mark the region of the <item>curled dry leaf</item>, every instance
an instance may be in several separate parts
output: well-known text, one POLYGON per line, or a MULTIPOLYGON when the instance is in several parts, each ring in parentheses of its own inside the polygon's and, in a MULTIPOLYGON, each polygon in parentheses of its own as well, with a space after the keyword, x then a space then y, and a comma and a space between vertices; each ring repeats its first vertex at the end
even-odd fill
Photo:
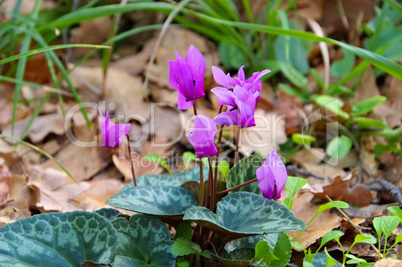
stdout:
POLYGON ((6 201, 8 193, 9 193, 9 184, 8 186, 9 181, 12 176, 12 174, 4 163, 4 159, 0 158, 0 204, 4 203, 6 201))
POLYGON ((330 197, 333 200, 341 200, 356 206, 363 207, 368 206, 373 199, 373 197, 370 190, 366 188, 363 184, 358 184, 350 188, 350 182, 357 176, 355 171, 354 171, 343 179, 339 176, 335 177, 331 184, 323 187, 321 192, 316 191, 312 189, 312 193, 316 196, 322 199, 326 200, 326 196, 330 197))

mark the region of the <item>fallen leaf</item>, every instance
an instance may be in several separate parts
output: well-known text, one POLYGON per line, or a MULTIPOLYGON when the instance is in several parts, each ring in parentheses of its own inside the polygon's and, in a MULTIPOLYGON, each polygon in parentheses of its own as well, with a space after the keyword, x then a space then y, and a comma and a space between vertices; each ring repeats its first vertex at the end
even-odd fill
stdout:
MULTIPOLYGON (((304 248, 306 248, 315 242, 324 235, 339 226, 340 221, 339 216, 334 213, 331 213, 329 209, 319 214, 299 237, 297 241, 302 244, 304 248)), ((313 194, 306 192, 304 193, 298 193, 294 198, 294 205, 292 211, 295 217, 303 221, 307 224, 313 217, 319 209, 320 205, 316 205, 310 202, 313 198, 313 194)), ((289 235, 294 238, 298 235, 299 232, 288 232, 289 235)))
MULTIPOLYGON (((103 17, 94 19, 81 22, 79 26, 75 28, 70 31, 71 36, 69 41, 74 44, 94 44, 99 45, 105 42, 108 38, 110 33, 110 29, 112 24, 111 18, 107 17, 103 17)), ((80 58, 86 55, 94 49, 92 48, 75 48, 72 50, 75 58, 80 58)))
POLYGON ((36 192, 38 199, 36 206, 40 207, 47 211, 63 211, 61 212, 77 210, 81 208, 77 204, 73 202, 73 199, 81 193, 89 189, 90 185, 85 182, 81 182, 77 183, 75 182, 63 172, 55 169, 49 168, 44 169, 43 167, 36 165, 31 165, 28 169, 29 179, 27 185, 36 192))
MULTIPOLYGON (((143 175, 148 174, 160 174, 163 172, 163 168, 159 164, 155 162, 145 161, 143 160, 144 156, 150 153, 155 153, 163 157, 166 157, 171 154, 172 151, 165 147, 152 146, 151 142, 147 141, 143 146, 140 155, 136 152, 132 152, 132 157, 134 166, 135 174, 137 178, 143 175)), ((112 158, 115 165, 118 170, 122 173, 125 178, 125 181, 132 181, 132 177, 130 161, 128 160, 128 156, 124 156, 122 157, 118 155, 122 155, 126 154, 120 152, 119 154, 114 154, 112 158)), ((126 149, 122 150, 126 152, 126 149)))
POLYGON ((383 259, 375 263, 374 267, 398 267, 402 266, 402 262, 401 260, 393 259, 383 259))
POLYGON ((12 223, 17 221, 31 216, 31 212, 29 210, 25 210, 19 211, 15 210, 12 206, 8 206, 6 207, 0 211, 0 227, 1 227, 10 223, 12 223))
POLYGON ((8 193, 9 193, 9 184, 8 186, 9 181, 12 176, 12 174, 4 163, 4 159, 0 158, 0 204, 4 203, 6 201, 8 193))
POLYGON ((339 176, 335 177, 331 184, 322 187, 322 191, 311 190, 315 196, 325 200, 327 200, 326 197, 327 196, 333 200, 339 200, 361 207, 369 206, 373 198, 370 190, 366 188, 363 184, 358 184, 350 188, 349 186, 351 181, 357 176, 356 171, 354 171, 343 179, 339 176))
POLYGON ((30 209, 31 205, 35 205, 37 201, 37 197, 33 189, 30 188, 27 183, 28 178, 24 175, 14 174, 11 178, 9 182, 9 192, 8 199, 12 201, 12 205, 16 208, 20 210, 25 210, 30 209))
MULTIPOLYGON (((81 147, 73 143, 69 143, 69 144, 59 151, 55 156, 56 160, 65 168, 71 173, 73 177, 79 181, 86 180, 90 178, 108 165, 111 161, 109 153, 110 151, 108 148, 96 146, 92 147, 81 147)), ((61 170, 55 162, 51 160, 47 160, 45 163, 41 164, 44 168, 52 168, 56 170, 61 170)))
POLYGON ((100 180, 92 180, 87 182, 90 187, 85 191, 84 191, 75 197, 74 200, 80 208, 87 211, 94 211, 106 207, 106 201, 110 199, 114 195, 118 193, 124 186, 124 183, 115 179, 102 179, 100 180))
POLYGON ((288 140, 285 131, 285 121, 283 116, 280 116, 275 113, 267 113, 261 109, 256 109, 255 114, 255 118, 256 126, 254 127, 245 128, 241 131, 240 138, 240 151, 245 154, 248 155, 253 152, 257 152, 264 157, 266 157, 272 149, 277 149, 279 145, 284 143, 288 140))

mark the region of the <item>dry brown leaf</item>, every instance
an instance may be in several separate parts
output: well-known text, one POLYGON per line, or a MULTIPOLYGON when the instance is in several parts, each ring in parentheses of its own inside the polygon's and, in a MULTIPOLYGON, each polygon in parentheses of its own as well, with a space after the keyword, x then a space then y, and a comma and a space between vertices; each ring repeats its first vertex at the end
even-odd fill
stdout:
POLYGON ((285 132, 285 122, 284 117, 280 116, 275 113, 267 113, 261 109, 255 109, 255 118, 256 126, 243 129, 240 136, 240 151, 246 155, 250 154, 255 151, 262 155, 265 158, 272 149, 277 149, 279 145, 285 143, 287 140, 287 136, 285 132))
POLYGON ((25 210, 19 211, 15 210, 12 206, 8 206, 6 207, 0 211, 0 227, 1 227, 10 223, 12 223, 17 221, 31 216, 31 212, 29 210, 25 210))
MULTIPOLYGON (((0 98, 0 115, 1 113, 0 120, 0 130, 11 122, 12 118, 13 103, 7 99, 5 98, 0 98)), ((22 119, 28 115, 29 111, 29 110, 25 105, 21 104, 17 104, 16 122, 22 119)))
POLYGON ((100 180, 93 180, 88 182, 89 186, 90 186, 88 190, 84 191, 74 198, 74 200, 81 209, 88 211, 92 211, 106 207, 106 201, 109 200, 112 196, 116 194, 124 187, 124 183, 115 179, 104 179, 100 180))
MULTIPOLYGON (((42 141, 45 137, 52 133, 59 135, 63 135, 65 132, 64 123, 64 119, 61 113, 55 113, 57 114, 52 114, 40 116, 36 118, 31 127, 28 133, 28 136, 34 144, 42 141)), ((15 123, 14 134, 15 135, 11 135, 12 129, 11 125, 5 128, 2 134, 8 136, 12 136, 16 138, 19 138, 23 132, 30 118, 26 118, 15 123)))
POLYGON ((400 267, 402 266, 402 262, 401 260, 393 259, 383 259, 375 263, 374 267, 400 267))
MULTIPOLYGON (((109 154, 110 150, 108 148, 95 146, 96 147, 81 147, 74 144, 70 143, 58 152, 55 157, 61 165, 65 167, 73 176, 73 177, 79 181, 86 180, 90 178, 108 165, 111 161, 109 154)), ((52 168, 58 170, 60 170, 56 163, 51 160, 47 160, 46 162, 41 165, 45 168, 52 168)))
POLYGON ((9 182, 9 192, 8 199, 12 201, 13 206, 20 210, 22 210, 29 209, 31 205, 35 205, 37 201, 37 198, 35 192, 30 188, 29 187, 27 183, 28 178, 26 177, 27 176, 14 174, 11 178, 9 182))
MULTIPOLYGON (((144 101, 144 98, 148 95, 148 91, 144 89, 142 82, 140 78, 131 76, 122 71, 109 68, 107 75, 106 84, 104 91, 105 106, 101 106, 102 111, 105 112, 105 109, 114 110, 114 113, 118 116, 123 116, 124 121, 129 118, 136 120, 141 120, 145 121, 149 116, 150 112, 150 104, 144 101)), ((102 67, 97 67, 93 68, 87 67, 77 67, 70 75, 72 82, 82 96, 83 101, 95 103, 100 100, 102 84, 102 67)))
POLYGON ((298 97, 289 95, 281 91, 278 96, 278 102, 276 112, 280 115, 284 116, 285 122, 285 129, 287 133, 291 133, 298 132, 299 125, 301 124, 301 118, 300 113, 304 113, 303 107, 302 103, 298 97))
POLYGON ((12 176, 12 174, 4 163, 4 159, 0 158, 0 204, 4 203, 6 201, 8 193, 9 193, 9 181, 12 176))
MULTIPOLYGON (((155 153, 163 157, 169 156, 173 152, 166 147, 152 146, 151 142, 147 141, 143 146, 140 154, 133 152, 132 156, 134 164, 136 178, 146 174, 160 174, 163 172, 163 168, 159 166, 159 164, 152 162, 144 161, 143 158, 146 155, 150 153, 155 153)), ((126 181, 132 181, 131 166, 127 156, 125 157, 118 157, 126 153, 119 153, 119 155, 113 155, 113 162, 118 170, 124 175, 126 181)))
POLYGON ((343 179, 339 176, 335 177, 333 181, 328 186, 323 186, 322 190, 318 191, 312 190, 312 193, 316 196, 322 199, 326 200, 326 196, 330 197, 333 200, 340 200, 357 206, 362 207, 368 206, 373 199, 373 197, 370 190, 366 188, 363 184, 358 184, 350 188, 349 185, 352 180, 357 176, 355 171, 343 179))
MULTIPOLYGON (((105 42, 108 38, 110 33, 110 29, 112 22, 108 16, 100 18, 84 21, 80 23, 80 26, 75 28, 70 31, 71 35, 70 41, 74 44, 94 44, 99 45, 105 42)), ((93 50, 92 48, 74 48, 73 51, 74 57, 79 58, 84 56, 93 50)))
POLYGON ((50 168, 44 169, 42 166, 32 165, 28 168, 29 178, 28 185, 36 192, 38 199, 36 206, 40 207, 48 211, 71 211, 81 209, 78 205, 72 201, 77 196, 91 187, 87 182, 75 182, 63 172, 55 169, 50 168))
POLYGON ((336 167, 320 162, 325 158, 325 154, 323 149, 318 148, 314 148, 310 150, 304 149, 299 151, 291 157, 292 162, 300 166, 307 171, 324 178, 326 180, 322 181, 309 179, 309 184, 314 187, 315 184, 324 184, 324 185, 329 183, 328 178, 331 177, 341 176, 342 177, 346 176, 346 172, 337 166, 336 167))
MULTIPOLYGON (((299 237, 297 241, 302 244, 305 249, 312 244, 318 239, 335 228, 339 226, 339 217, 335 213, 331 213, 330 210, 326 210, 316 217, 308 227, 304 231, 299 237)), ((318 210, 318 208, 321 206, 310 203, 311 199, 313 198, 313 194, 308 192, 304 193, 298 193, 294 198, 294 205, 292 211, 296 218, 300 219, 307 224, 311 220, 318 210)), ((289 232, 288 234, 293 238, 297 236, 299 232, 289 232)))

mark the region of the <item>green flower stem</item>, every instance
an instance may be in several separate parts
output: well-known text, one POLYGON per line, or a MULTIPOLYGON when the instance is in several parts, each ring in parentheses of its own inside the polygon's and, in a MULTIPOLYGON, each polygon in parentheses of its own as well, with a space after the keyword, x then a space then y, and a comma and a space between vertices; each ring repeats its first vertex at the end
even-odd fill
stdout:
POLYGON ((128 145, 129 161, 130 159, 131 170, 133 178, 133 182, 135 187, 137 186, 136 178, 134 168, 134 166, 131 153, 132 153, 131 148, 129 134, 127 134, 126 137, 127 137, 128 145))
POLYGON ((216 193, 217 195, 227 193, 231 191, 239 188, 246 185, 251 183, 257 181, 257 178, 255 178, 253 179, 248 181, 233 187, 222 191, 216 193))

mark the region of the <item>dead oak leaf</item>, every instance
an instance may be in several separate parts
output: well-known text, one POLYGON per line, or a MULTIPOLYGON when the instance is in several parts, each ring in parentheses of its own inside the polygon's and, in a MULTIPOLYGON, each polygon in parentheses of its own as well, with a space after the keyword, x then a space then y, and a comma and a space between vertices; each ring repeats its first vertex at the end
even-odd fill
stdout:
POLYGON ((29 210, 25 210, 19 211, 15 210, 12 206, 8 206, 6 207, 0 211, 0 227, 1 227, 10 223, 12 223, 17 221, 31 216, 31 212, 29 210))
POLYGON ((71 211, 81 209, 72 200, 78 195, 84 191, 89 189, 90 185, 85 182, 81 182, 77 183, 75 182, 63 172, 55 169, 49 168, 45 169, 37 165, 33 165, 28 168, 29 179, 27 184, 36 192, 38 199, 36 205, 48 211, 71 211))

